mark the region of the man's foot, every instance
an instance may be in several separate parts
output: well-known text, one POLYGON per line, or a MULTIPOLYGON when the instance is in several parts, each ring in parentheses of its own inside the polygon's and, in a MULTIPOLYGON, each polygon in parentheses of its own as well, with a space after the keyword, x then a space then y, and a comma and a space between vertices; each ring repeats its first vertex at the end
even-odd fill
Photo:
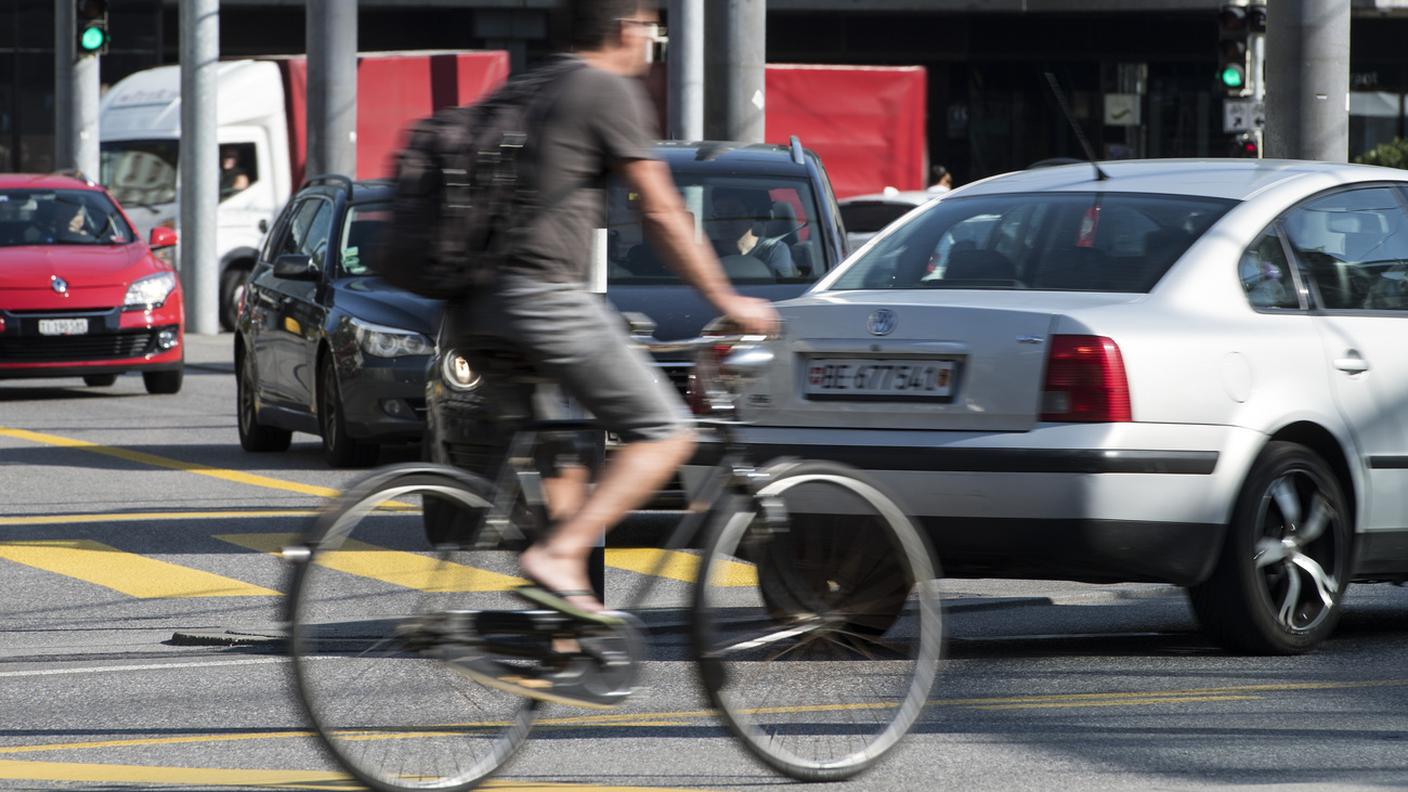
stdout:
POLYGON ((572 706, 599 709, 614 707, 629 698, 632 688, 602 690, 604 680, 600 679, 595 663, 588 657, 576 657, 554 667, 525 667, 515 666, 484 656, 463 655, 442 657, 453 670, 487 687, 520 696, 572 706))
POLYGON ((597 600, 586 574, 586 558, 557 554, 540 544, 534 544, 519 556, 520 569, 534 585, 523 589, 522 594, 538 604, 568 613, 575 611, 585 614, 599 614, 605 610, 603 604, 597 600), (528 593, 534 587, 547 596, 540 598, 538 594, 528 593))

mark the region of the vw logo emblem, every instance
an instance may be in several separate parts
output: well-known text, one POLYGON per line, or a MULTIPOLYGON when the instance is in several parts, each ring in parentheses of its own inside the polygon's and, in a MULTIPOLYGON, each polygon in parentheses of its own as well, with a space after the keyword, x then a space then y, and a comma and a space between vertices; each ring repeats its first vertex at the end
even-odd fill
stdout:
POLYGON ((897 315, 890 309, 879 309, 871 314, 867 321, 867 328, 870 333, 877 336, 888 335, 893 332, 897 325, 897 315))
POLYGON ((64 294, 68 291, 69 285, 67 281, 58 276, 51 276, 51 286, 54 292, 60 294, 64 294))

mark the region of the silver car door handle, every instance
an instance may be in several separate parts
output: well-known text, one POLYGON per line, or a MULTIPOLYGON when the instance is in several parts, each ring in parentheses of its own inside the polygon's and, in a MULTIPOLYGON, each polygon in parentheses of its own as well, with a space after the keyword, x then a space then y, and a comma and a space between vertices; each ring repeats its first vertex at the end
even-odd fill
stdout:
POLYGON ((1348 350, 1343 357, 1338 358, 1334 360, 1334 366, 1338 369, 1344 372, 1354 374, 1365 372, 1370 368, 1369 364, 1356 350, 1348 350))

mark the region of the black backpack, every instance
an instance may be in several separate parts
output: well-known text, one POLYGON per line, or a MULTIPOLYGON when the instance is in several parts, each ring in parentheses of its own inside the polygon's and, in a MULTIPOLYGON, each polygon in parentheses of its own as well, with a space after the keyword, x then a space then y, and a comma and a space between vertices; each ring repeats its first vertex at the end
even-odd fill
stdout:
POLYGON ((406 147, 398 154, 391 221, 368 265, 392 285, 432 299, 455 299, 488 285, 493 278, 511 232, 521 225, 521 218, 539 208, 534 175, 534 137, 565 75, 585 65, 575 58, 562 58, 513 80, 473 106, 445 108, 413 126, 406 147))

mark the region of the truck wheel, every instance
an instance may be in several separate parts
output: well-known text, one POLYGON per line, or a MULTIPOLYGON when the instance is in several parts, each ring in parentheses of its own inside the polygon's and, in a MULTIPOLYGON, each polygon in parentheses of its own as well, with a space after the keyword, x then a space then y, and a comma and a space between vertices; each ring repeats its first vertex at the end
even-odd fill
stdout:
POLYGON ((183 369, 173 369, 175 370, 143 372, 143 378, 146 391, 150 394, 175 394, 180 391, 183 383, 183 369))
POLYGON ((237 395, 238 431, 241 447, 247 452, 274 452, 287 450, 291 443, 292 432, 272 427, 263 426, 258 423, 255 398, 256 390, 254 368, 249 354, 238 356, 237 395))
POLYGON ((326 356, 321 363, 318 392, 318 415, 325 457, 330 465, 337 468, 365 467, 375 464, 380 452, 379 444, 359 442, 348 434, 340 390, 331 356, 326 356))
POLYGON ((1339 619, 1350 572, 1352 534, 1345 499, 1338 480, 1325 462, 1307 447, 1287 442, 1271 442, 1253 465, 1237 501, 1218 564, 1210 579, 1189 589, 1190 602, 1203 628, 1228 650, 1251 654, 1295 654, 1307 652, 1330 635, 1339 619))
POLYGON ((237 324, 240 301, 244 291, 250 270, 238 264, 233 264, 221 275, 220 286, 220 298, 219 309, 222 328, 227 331, 235 331, 237 324))

